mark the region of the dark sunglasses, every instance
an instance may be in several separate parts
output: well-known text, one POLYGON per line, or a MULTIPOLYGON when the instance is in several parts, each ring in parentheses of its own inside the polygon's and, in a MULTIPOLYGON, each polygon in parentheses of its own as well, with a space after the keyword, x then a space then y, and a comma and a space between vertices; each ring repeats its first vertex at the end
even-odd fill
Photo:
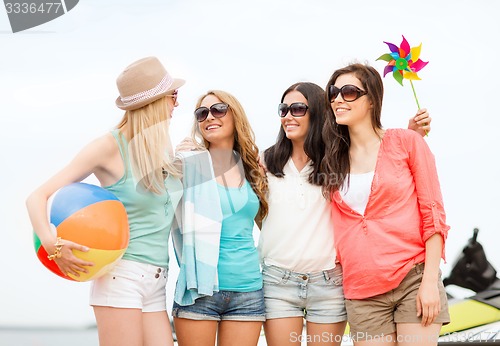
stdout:
POLYGON ((278 115, 281 117, 286 117, 289 111, 293 117, 301 117, 305 115, 308 109, 308 106, 304 103, 300 102, 296 102, 289 105, 285 103, 280 103, 278 107, 278 115))
POLYGON ((195 117, 198 122, 202 122, 206 120, 210 112, 214 118, 221 118, 225 116, 228 110, 229 107, 230 106, 224 103, 217 103, 215 104, 214 104, 208 108, 203 106, 196 109, 194 112, 195 117))
POLYGON ((348 102, 352 102, 356 100, 362 96, 366 95, 368 93, 366 91, 362 90, 356 86, 347 84, 338 89, 335 85, 330 85, 328 91, 328 98, 332 104, 339 94, 340 93, 344 101, 348 102))

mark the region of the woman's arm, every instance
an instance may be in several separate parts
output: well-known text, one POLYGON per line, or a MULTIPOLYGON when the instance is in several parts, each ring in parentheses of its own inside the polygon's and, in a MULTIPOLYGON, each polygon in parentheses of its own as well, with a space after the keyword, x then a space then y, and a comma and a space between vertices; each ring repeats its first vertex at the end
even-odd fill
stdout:
POLYGON ((441 310, 440 298, 438 286, 438 282, 440 279, 439 272, 439 268, 443 244, 443 237, 439 234, 434 234, 425 243, 426 252, 425 259, 425 266, 422 281, 417 296, 417 316, 422 316, 422 326, 428 326, 433 323, 433 322, 441 310))
POLYGON ((407 139, 407 148, 409 156, 409 165, 414 179, 420 213, 422 216, 422 239, 425 243, 425 267, 421 285, 418 292, 417 299, 417 315, 422 317, 422 326, 428 326, 433 322, 441 310, 438 284, 440 259, 444 257, 444 244, 450 227, 446 223, 446 218, 434 156, 423 138, 409 131, 407 139))
MULTIPOLYGON (((422 232, 423 242, 425 242, 433 235, 438 233, 443 237, 443 241, 446 241, 448 231, 450 227, 446 223, 446 215, 436 166, 434 156, 425 140, 414 132, 410 131, 406 131, 405 145, 408 153, 408 162, 415 184, 419 210, 422 217, 422 232)), ((442 250, 442 255, 444 259, 444 244, 442 250)))
MULTIPOLYGON (((30 219, 34 230, 48 254, 54 254, 57 237, 51 230, 47 214, 47 202, 50 196, 62 187, 72 183, 81 181, 93 173, 102 166, 102 162, 106 162, 109 158, 106 154, 110 148, 106 148, 108 141, 102 137, 94 141, 81 150, 69 164, 39 187, 27 198, 26 203, 30 219)), ((92 263, 79 259, 73 255, 72 250, 74 249, 86 252, 89 248, 64 239, 59 244, 63 244, 61 251, 61 257, 53 259, 64 274, 70 273, 76 276, 80 276, 78 272, 87 272, 87 269, 83 267, 93 265, 92 263)))

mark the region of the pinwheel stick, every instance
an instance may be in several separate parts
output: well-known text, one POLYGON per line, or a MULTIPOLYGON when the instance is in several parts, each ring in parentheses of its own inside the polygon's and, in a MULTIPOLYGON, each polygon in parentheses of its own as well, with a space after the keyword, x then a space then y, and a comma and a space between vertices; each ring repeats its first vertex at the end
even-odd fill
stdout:
MULTIPOLYGON (((414 96, 415 99, 417 104, 418 109, 422 109, 421 108, 419 104, 418 97, 417 97, 415 89, 411 79, 410 78, 410 82, 414 96)), ((425 132, 425 136, 428 136, 428 132, 426 130, 425 132)))
POLYGON ((412 82, 412 80, 410 80, 410 82, 414 96, 415 99, 419 110, 420 109, 421 109, 416 93, 414 86, 412 82))

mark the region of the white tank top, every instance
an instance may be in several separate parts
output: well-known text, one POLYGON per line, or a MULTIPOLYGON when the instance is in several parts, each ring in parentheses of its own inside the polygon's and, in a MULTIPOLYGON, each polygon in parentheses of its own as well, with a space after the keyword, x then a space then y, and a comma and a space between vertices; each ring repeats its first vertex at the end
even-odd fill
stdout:
POLYGON ((371 190, 371 187, 374 175, 374 171, 366 173, 358 174, 349 174, 349 187, 347 184, 348 182, 347 178, 344 182, 344 184, 340 192, 342 196, 345 203, 352 209, 363 216, 368 202, 371 190))

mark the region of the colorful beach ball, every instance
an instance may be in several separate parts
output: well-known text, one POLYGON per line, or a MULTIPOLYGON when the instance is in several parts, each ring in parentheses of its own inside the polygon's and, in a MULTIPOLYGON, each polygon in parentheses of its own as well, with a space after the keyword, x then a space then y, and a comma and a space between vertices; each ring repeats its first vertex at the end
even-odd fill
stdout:
POLYGON ((87 267, 89 273, 82 273, 77 277, 71 274, 67 275, 61 271, 54 261, 49 261, 47 253, 43 247, 38 236, 34 233, 34 243, 37 256, 44 266, 54 273, 68 280, 81 281, 93 280, 107 272, 123 255, 127 247, 129 239, 129 229, 128 220, 125 208, 115 195, 100 187, 84 183, 74 183, 59 189, 48 201, 48 212, 51 225, 57 236, 88 247, 88 252, 73 250, 76 257, 92 262, 94 266, 87 267))

